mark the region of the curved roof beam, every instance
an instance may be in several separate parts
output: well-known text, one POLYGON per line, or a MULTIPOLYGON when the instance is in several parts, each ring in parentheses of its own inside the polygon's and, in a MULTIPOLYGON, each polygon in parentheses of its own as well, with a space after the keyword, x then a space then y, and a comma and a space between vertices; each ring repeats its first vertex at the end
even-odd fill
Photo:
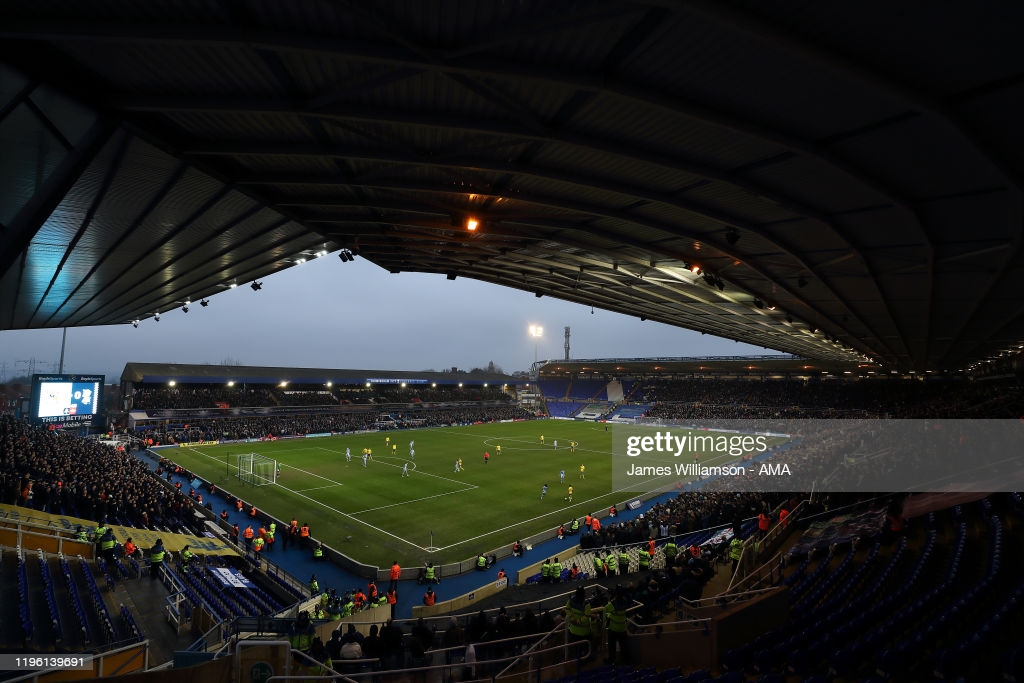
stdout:
MULTIPOLYGON (((505 61, 488 61, 478 56, 458 61, 396 54, 390 45, 341 40, 334 36, 321 36, 259 28, 176 24, 120 24, 90 21, 67 23, 18 19, 6 22, 0 29, 0 37, 11 40, 149 43, 219 46, 240 44, 253 49, 334 56, 402 68, 500 80, 509 79, 565 88, 574 91, 583 90, 635 101, 645 105, 698 120, 814 157, 836 168, 912 214, 913 209, 881 180, 812 142, 801 139, 765 124, 679 97, 653 91, 613 78, 607 74, 595 74, 579 71, 544 69, 531 65, 515 65, 505 61)), ((130 98, 119 100, 114 106, 127 109, 130 98)))
POLYGON ((825 65, 831 69, 860 81, 867 86, 906 101, 919 112, 929 114, 943 120, 955 129, 1013 185, 1024 191, 1024 181, 1018 169, 1013 168, 1000 153, 978 137, 975 131, 968 127, 954 111, 908 84, 898 82, 889 75, 877 71, 851 57, 826 48, 765 19, 726 3, 703 0, 685 0, 686 9, 743 32, 766 43, 774 43, 786 50, 801 55, 816 64, 825 65))
MULTIPOLYGON (((580 265, 587 265, 587 274, 606 281, 618 287, 628 287, 637 292, 641 292, 650 287, 664 287, 658 280, 643 278, 621 269, 613 276, 610 271, 601 272, 601 268, 608 269, 608 264, 594 261, 585 255, 562 252, 551 252, 535 245, 524 245, 518 249, 530 252, 545 251, 552 254, 552 259, 533 259, 527 254, 516 251, 492 256, 486 261, 503 263, 503 267, 514 271, 526 269, 535 270, 521 261, 538 260, 537 271, 547 276, 553 268, 567 269, 570 275, 578 272, 580 265)), ((410 238, 409 234, 397 231, 389 232, 380 230, 375 237, 395 241, 397 259, 382 256, 370 242, 361 243, 362 255, 388 269, 414 269, 429 272, 450 272, 453 268, 424 266, 410 261, 407 254, 401 254, 400 240, 410 238)), ((738 327, 757 330, 759 335, 767 335, 773 339, 772 346, 780 348, 796 348, 793 343, 781 339, 792 335, 775 331, 774 326, 783 324, 777 318, 768 318, 765 326, 751 327, 749 321, 733 316, 733 321, 738 327)), ((704 292, 701 286, 673 289, 674 296, 670 300, 676 305, 682 305, 678 298, 681 293, 699 304, 719 308, 727 315, 735 312, 715 298, 705 298, 698 296, 704 292)), ((703 328, 692 325, 693 318, 680 315, 676 318, 650 311, 647 316, 675 325, 720 334, 723 328, 703 328), (684 316, 690 323, 684 325, 684 316)), ((650 260, 629 258, 620 252, 607 252, 609 260, 650 270, 650 260)), ((814 349, 814 355, 836 355, 837 351, 823 340, 818 345, 800 344, 803 353, 814 349)), ((627 242, 635 248, 650 251, 649 245, 632 241, 620 234, 600 231, 600 236, 619 242, 627 242)), ((525 239, 540 242, 559 242, 558 237, 547 233, 540 233, 525 239)), ((538 290, 537 283, 521 283, 516 279, 513 285, 518 289, 533 291, 538 290)), ((477 278, 472 269, 482 267, 481 262, 467 268, 455 268, 469 278, 477 278)), ((557 229, 574 229, 595 232, 592 227, 566 226, 557 229)), ((418 238, 427 241, 442 241, 443 237, 433 238, 424 233, 418 238)), ((351 222, 356 225, 366 224, 366 217, 354 217, 351 222)), ((679 260, 687 257, 683 255, 665 254, 663 249, 662 256, 679 260)), ((502 228, 500 224, 488 229, 487 234, 495 234, 495 230, 502 228)), ((559 290, 547 293, 555 297, 562 297, 559 290)), ((632 312, 628 307, 614 309, 628 313, 632 312)), ((592 247, 586 247, 590 253, 601 251, 592 247)), ((737 305, 749 306, 749 302, 733 302, 737 305)), ((427 232, 418 224, 410 227, 427 232)), ((450 229, 445 226, 437 229, 445 232, 450 229)), ((338 222, 345 225, 346 218, 340 218, 338 222)), ((715 293, 718 299, 729 298, 715 293)), ((351 233, 357 233, 359 229, 351 229, 351 233)))
MULTIPOLYGON (((593 206, 556 197, 545 197, 517 192, 513 200, 575 211, 599 217, 623 220, 678 236, 692 238, 708 245, 724 256, 744 263, 765 281, 774 283, 794 300, 803 304, 823 319, 832 321, 831 317, 816 308, 778 279, 771 276, 755 260, 733 252, 729 246, 719 243, 705 235, 686 232, 683 225, 667 224, 621 211, 593 206)), ((334 177, 319 175, 304 177, 284 174, 281 178, 256 176, 236 178, 237 185, 257 184, 261 185, 314 184, 334 185, 372 189, 394 189, 465 195, 468 191, 483 197, 498 196, 488 190, 457 188, 447 185, 433 185, 377 180, 363 182, 356 178, 334 177)), ((586 184, 587 187, 670 204, 683 209, 692 211, 671 198, 655 198, 654 194, 644 197, 602 180, 602 185, 586 184)), ((846 306, 844 299, 828 287, 829 294, 855 319, 868 330, 872 330, 874 338, 884 345, 881 335, 846 306)), ((540 176, 534 173, 527 173, 544 179, 579 184, 583 182, 562 176, 540 176)), ((811 270, 803 261, 783 245, 772 242, 796 262, 811 270)), ((726 224, 741 226, 749 230, 757 230, 744 222, 733 220, 726 224)), ((635 246, 651 251, 658 251, 655 246, 635 242, 635 246)), ((842 334, 852 340, 859 338, 844 329, 842 334)), ((678 255, 679 259, 693 260, 698 257, 690 255, 678 255)), ((701 213, 712 220, 723 221, 725 217, 717 217, 701 213)), ((616 233, 615 239, 622 241, 624 237, 616 233)), ((587 231, 593 233, 593 229, 588 227, 587 231)))
MULTIPOLYGON (((449 117, 435 122, 417 115, 396 113, 367 108, 365 112, 331 113, 302 113, 305 115, 392 123, 407 125, 454 127, 484 134, 517 137, 543 142, 566 143, 617 155, 669 169, 721 181, 763 197, 785 209, 816 221, 827 227, 845 243, 858 258, 884 304, 890 321, 899 334, 902 345, 909 350, 906 338, 880 289, 874 269, 847 231, 824 213, 799 201, 719 168, 665 156, 605 140, 598 140, 570 133, 538 134, 527 129, 507 124, 494 125, 477 119, 464 122, 455 122, 449 117)), ((191 156, 242 156, 255 154, 268 155, 319 156, 456 168, 470 165, 489 171, 514 174, 532 174, 539 178, 561 180, 565 178, 565 174, 542 175, 532 172, 529 168, 474 159, 470 161, 450 156, 423 156, 380 153, 359 148, 347 149, 288 143, 247 143, 233 142, 186 149, 185 154, 191 156)), ((706 214, 714 209, 704 207, 695 211, 715 220, 751 231, 769 239, 756 225, 706 214)), ((203 104, 176 104, 169 100, 165 103, 173 110, 207 110, 203 104)), ((825 284, 825 279, 809 264, 801 261, 801 267, 825 284)), ((224 104, 229 111, 246 112, 245 105, 224 104)), ((283 113, 300 113, 286 106, 278 109, 276 105, 271 110, 283 113)), ((208 104, 216 111, 225 111, 212 101, 208 104)), ((677 204, 686 200, 674 199, 677 204)), ((792 254, 793 248, 785 248, 792 254)))
MULTIPOLYGON (((826 214, 793 198, 720 168, 645 151, 622 144, 561 131, 554 133, 540 133, 531 127, 518 127, 513 124, 494 124, 476 119, 462 120, 445 117, 433 120, 420 114, 399 113, 373 108, 345 107, 346 112, 307 112, 282 102, 253 101, 252 105, 205 98, 146 98, 119 103, 115 95, 114 100, 120 107, 132 110, 157 112, 176 111, 203 111, 245 113, 253 111, 265 111, 331 119, 449 128, 489 135, 507 136, 543 142, 567 143, 656 165, 673 170, 721 181, 763 197, 785 209, 819 222, 839 237, 856 254, 885 307, 887 315, 908 354, 912 353, 903 330, 889 307, 888 298, 881 294, 875 270, 849 234, 826 214)), ((250 154, 313 156, 342 156, 350 159, 387 160, 379 155, 360 149, 349 151, 306 145, 257 143, 253 146, 242 143, 215 143, 209 146, 188 149, 185 153, 190 156, 242 156, 250 154)), ((912 216, 924 236, 930 269, 933 260, 931 242, 914 209, 903 203, 894 203, 912 216)), ((445 165, 446 156, 430 157, 410 156, 408 162, 420 165, 445 165)), ((493 170, 506 173, 518 172, 511 165, 498 165, 493 170)), ((824 278, 805 262, 802 267, 824 284, 824 278)), ((732 222, 736 226, 763 234, 754 228, 732 222)), ((456 161, 447 166, 459 166, 456 161)))
MULTIPOLYGON (((755 233, 781 250, 799 266, 799 270, 814 275, 826 289, 828 294, 867 329, 872 329, 845 301, 812 266, 801 257, 795 248, 762 231, 758 225, 728 214, 720 209, 658 191, 638 187, 591 175, 539 168, 535 165, 523 166, 478 158, 448 157, 440 159, 428 156, 406 155, 362 149, 324 149, 313 146, 299 145, 299 156, 326 156, 346 159, 449 169, 462 169, 529 177, 545 181, 569 183, 657 203, 699 215, 714 221, 755 233)), ((877 279, 869 263, 854 246, 850 245, 876 289, 894 329, 899 332, 905 351, 912 353, 885 298, 878 289, 877 279)), ((248 154, 258 154, 273 149, 280 150, 276 154, 289 155, 284 146, 276 145, 265 148, 253 144, 248 154)), ((292 179, 296 176, 282 176, 282 179, 268 179, 261 182, 267 184, 283 184, 303 181, 292 179)), ((346 179, 345 184, 358 185, 358 178, 346 179)), ((707 239, 696 235, 684 235, 696 239, 707 239)), ((249 182, 244 178, 236 180, 241 184, 249 182)))
MULTIPOLYGON (((204 275, 202 267, 197 267, 163 280, 141 293, 133 296, 131 306, 137 313, 129 317, 144 318, 149 314, 138 313, 160 307, 168 310, 176 306, 168 305, 168 297, 160 292, 166 286, 189 275, 197 274, 198 278, 181 288, 186 290, 209 291, 213 289, 210 285, 199 285, 204 280, 209 280, 210 275, 204 275)), ((244 280, 265 276, 269 266, 281 257, 270 257, 245 267, 243 271, 234 273, 230 278, 244 280)), ((293 241, 311 238, 308 233, 286 235, 271 243, 263 245, 263 251, 269 251, 293 241)), ((197 266, 201 266, 212 263, 231 251, 233 247, 229 247, 212 254, 197 266)), ((263 235, 278 229, 292 221, 287 218, 281 218, 270 225, 259 234, 263 235)), ((262 257, 262 253, 247 256, 232 265, 233 269, 248 261, 262 257)), ((101 308, 91 313, 75 323, 79 325, 88 325, 90 320, 101 308)), ((311 249, 323 243, 323 239, 316 239, 301 249, 311 249)), ((161 267, 183 258, 184 254, 161 263, 161 267)), ((146 277, 142 282, 136 283, 133 288, 153 280, 146 277)), ((104 308, 115 303, 110 301, 104 308)), ((223 282, 222 277, 216 284, 223 282)))
MULTIPOLYGON (((722 328, 714 325, 687 325, 688 329, 773 348, 784 349, 814 357, 849 360, 849 354, 818 338, 790 334, 774 328, 768 324, 754 324, 744 320, 740 326, 745 336, 741 338, 722 334, 722 328)), ((670 288, 660 283, 653 283, 657 288, 639 290, 649 307, 637 308, 637 301, 631 301, 624 305, 622 298, 604 297, 607 304, 602 308, 630 316, 643 315, 653 320, 680 327, 679 319, 697 320, 708 315, 707 311, 679 301, 678 297, 682 289, 670 288), (672 309, 685 308, 674 316, 665 315, 665 304, 669 304, 672 309)), ((484 264, 459 273, 471 278, 528 291, 542 289, 538 284, 545 285, 544 293, 554 297, 587 305, 597 304, 593 299, 594 290, 573 289, 562 286, 565 275, 552 281, 547 269, 523 265, 522 269, 538 276, 531 283, 521 282, 509 276, 509 269, 484 264)), ((735 324, 737 318, 733 312, 727 310, 725 317, 735 324)), ((444 272, 429 269, 425 272, 444 272)))

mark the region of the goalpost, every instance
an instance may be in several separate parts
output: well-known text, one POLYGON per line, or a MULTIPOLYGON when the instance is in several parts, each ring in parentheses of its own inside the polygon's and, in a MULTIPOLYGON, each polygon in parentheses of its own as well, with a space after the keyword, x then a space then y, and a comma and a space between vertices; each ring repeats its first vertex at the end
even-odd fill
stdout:
POLYGON ((662 427, 679 427, 680 425, 679 420, 667 420, 663 418, 640 416, 633 416, 633 423, 636 425, 662 427))
POLYGON ((235 454, 236 466, 236 477, 245 483, 256 486, 275 484, 279 465, 275 459, 256 453, 235 454))

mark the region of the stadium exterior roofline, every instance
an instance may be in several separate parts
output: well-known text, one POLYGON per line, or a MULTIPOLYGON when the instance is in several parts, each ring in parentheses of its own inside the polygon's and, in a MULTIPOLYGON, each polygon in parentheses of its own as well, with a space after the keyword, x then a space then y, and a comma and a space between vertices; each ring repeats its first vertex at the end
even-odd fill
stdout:
POLYGON ((359 369, 331 369, 278 367, 140 363, 128 362, 122 372, 121 383, 165 383, 171 381, 186 383, 225 383, 229 381, 263 384, 277 384, 283 381, 300 384, 366 384, 426 384, 453 385, 462 383, 470 386, 488 384, 496 385, 517 383, 517 378, 498 373, 464 373, 359 369))
POLYGON ((550 360, 539 367, 539 377, 561 377, 591 374, 610 376, 643 376, 650 377, 680 375, 721 375, 759 377, 776 376, 807 376, 824 375, 845 376, 888 375, 889 371, 884 370, 873 364, 853 362, 812 360, 790 355, 756 355, 752 356, 728 356, 589 359, 550 360))

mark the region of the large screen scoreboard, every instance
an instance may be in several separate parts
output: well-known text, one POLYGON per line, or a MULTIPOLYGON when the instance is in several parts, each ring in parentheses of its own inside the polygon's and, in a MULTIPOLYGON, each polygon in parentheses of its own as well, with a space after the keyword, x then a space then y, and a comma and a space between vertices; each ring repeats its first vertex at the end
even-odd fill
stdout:
POLYGON ((51 425, 55 428, 100 425, 103 401, 104 375, 45 375, 35 374, 32 378, 31 409, 31 421, 51 425))

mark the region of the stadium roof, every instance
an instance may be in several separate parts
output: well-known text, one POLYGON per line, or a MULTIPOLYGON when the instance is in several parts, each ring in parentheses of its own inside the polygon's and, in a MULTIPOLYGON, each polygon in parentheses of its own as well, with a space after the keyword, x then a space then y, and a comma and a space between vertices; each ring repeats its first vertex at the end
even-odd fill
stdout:
POLYGON ((150 0, 146 2, 7 0, 0 16, 0 329, 118 324, 136 320, 254 281, 325 252, 357 255, 393 272, 418 271, 501 284, 821 360, 872 360, 899 368, 959 368, 1019 345, 1024 337, 1022 221, 1024 86, 1024 2, 990 0, 976 3, 684 1, 480 2, 150 0))
POLYGON ((421 385, 434 382, 445 385, 463 383, 471 385, 492 384, 509 384, 519 381, 508 375, 484 372, 460 373, 358 369, 331 369, 309 368, 148 363, 127 363, 121 375, 121 382, 132 382, 159 383, 172 381, 187 383, 221 383, 232 381, 266 384, 276 384, 282 382, 301 384, 322 384, 329 382, 340 384, 362 384, 367 382, 379 384, 399 384, 403 382, 421 385))
POLYGON ((540 378, 574 376, 589 374, 620 377, 633 376, 654 377, 672 375, 728 375, 758 377, 777 376, 857 375, 862 376, 879 374, 876 366, 866 363, 833 360, 817 361, 786 355, 764 355, 758 356, 663 357, 643 358, 616 358, 553 360, 546 361, 537 369, 540 378))

